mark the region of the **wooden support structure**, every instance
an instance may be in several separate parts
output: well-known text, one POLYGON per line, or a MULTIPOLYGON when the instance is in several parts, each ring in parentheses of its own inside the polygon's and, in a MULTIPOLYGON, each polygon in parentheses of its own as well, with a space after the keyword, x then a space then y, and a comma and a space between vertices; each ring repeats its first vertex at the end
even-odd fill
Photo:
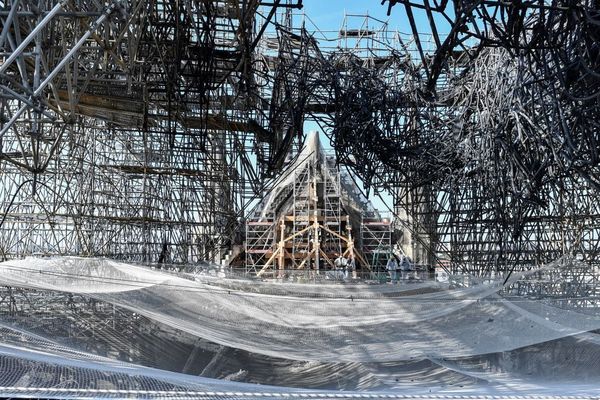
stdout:
POLYGON ((324 154, 323 150, 318 146, 318 135, 313 135, 309 140, 306 147, 298 157, 303 162, 295 163, 284 175, 289 174, 290 178, 266 197, 258 218, 254 220, 250 219, 247 224, 246 259, 247 264, 246 269, 249 273, 256 271, 259 277, 272 277, 281 279, 294 274, 294 271, 313 271, 316 276, 323 275, 328 270, 334 270, 341 267, 334 261, 339 257, 345 258, 357 267, 352 272, 352 278, 358 278, 357 269, 367 272, 372 271, 369 259, 362 254, 360 241, 353 235, 353 231, 362 229, 362 210, 352 201, 340 182, 340 173, 333 158, 324 154))

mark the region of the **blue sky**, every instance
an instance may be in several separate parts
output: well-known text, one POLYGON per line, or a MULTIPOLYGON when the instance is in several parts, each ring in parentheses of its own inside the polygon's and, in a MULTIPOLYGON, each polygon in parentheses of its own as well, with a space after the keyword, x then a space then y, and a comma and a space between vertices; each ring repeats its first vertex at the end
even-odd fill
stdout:
MULTIPOLYGON (((387 9, 387 5, 381 5, 379 0, 305 0, 303 10, 315 23, 315 24, 323 29, 338 29, 343 19, 345 14, 368 14, 382 20, 388 20, 386 13, 387 9)), ((394 20, 399 19, 394 14, 394 20)))
MULTIPOLYGON (((319 28, 326 30, 335 30, 339 29, 346 14, 367 14, 381 20, 389 21, 389 28, 408 34, 412 33, 403 5, 399 4, 392 8, 391 16, 387 16, 388 2, 381 6, 381 0, 303 0, 304 7, 301 12, 305 13, 319 28)), ((424 11, 417 9, 413 10, 418 30, 421 32, 429 32, 429 25, 424 11)), ((447 29, 443 24, 441 18, 435 18, 442 35, 447 29)))

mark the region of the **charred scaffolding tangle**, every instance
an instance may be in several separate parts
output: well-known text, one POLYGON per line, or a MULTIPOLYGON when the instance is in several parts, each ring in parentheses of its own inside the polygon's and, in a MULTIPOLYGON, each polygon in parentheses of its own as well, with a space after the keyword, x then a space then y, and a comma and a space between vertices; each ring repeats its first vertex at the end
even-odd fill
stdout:
POLYGON ((597 268, 600 237, 598 114, 600 89, 600 15, 595 1, 384 1, 391 18, 406 18, 410 33, 392 32, 386 22, 349 15, 339 32, 321 32, 296 14, 302 1, 145 1, 127 0, 110 2, 9 0, 0 3, 0 90, 0 184, 0 250, 4 259, 50 254, 103 256, 124 260, 175 264, 207 260, 235 265, 243 259, 246 269, 262 274, 289 265, 302 266, 297 243, 317 234, 332 235, 331 249, 306 249, 315 262, 329 264, 333 253, 355 253, 358 263, 372 264, 364 250, 364 225, 344 201, 344 185, 332 171, 340 167, 356 177, 367 193, 387 191, 393 200, 394 220, 388 247, 396 244, 417 263, 481 275, 548 262, 568 253, 597 268), (331 143, 336 159, 322 158, 316 187, 330 203, 319 205, 322 221, 310 217, 301 223, 294 213, 311 213, 311 194, 291 193, 298 201, 279 200, 288 208, 256 217, 255 203, 287 173, 291 183, 279 195, 295 190, 303 178, 315 180, 315 167, 290 171, 287 155, 302 153, 304 122, 315 121, 331 143), (263 229, 273 242, 263 250, 242 256, 245 240, 256 240, 254 228, 263 229), (319 224, 319 233, 301 225, 319 224))
POLYGON ((347 15, 338 31, 321 31, 302 10, 302 0, 0 0, 0 373, 0 390, 38 390, 38 397, 59 397, 59 389, 73 397, 109 396, 97 390, 126 388, 126 394, 165 397, 191 390, 186 396, 210 398, 216 386, 228 398, 271 389, 195 380, 166 371, 289 386, 351 388, 399 388, 398 378, 413 382, 415 367, 427 385, 443 381, 479 380, 477 369, 484 365, 497 372, 508 365, 548 364, 548 353, 575 376, 590 376, 597 394, 598 349, 591 350, 600 324, 600 9, 597 1, 587 0, 364 0, 369 8, 382 7, 404 32, 368 15, 347 15), (397 285, 374 285, 387 280, 386 265, 392 253, 407 255, 421 271, 445 270, 451 278, 441 283, 424 274, 397 285), (388 214, 372 207, 378 195, 390 203, 388 214), (356 283, 294 284, 331 278, 356 283), (341 272, 336 262, 341 256, 354 267, 341 272), (582 361, 572 370, 573 348, 582 361), (305 126, 318 127, 319 133, 305 133, 305 126), (22 259, 28 256, 78 256, 22 259))

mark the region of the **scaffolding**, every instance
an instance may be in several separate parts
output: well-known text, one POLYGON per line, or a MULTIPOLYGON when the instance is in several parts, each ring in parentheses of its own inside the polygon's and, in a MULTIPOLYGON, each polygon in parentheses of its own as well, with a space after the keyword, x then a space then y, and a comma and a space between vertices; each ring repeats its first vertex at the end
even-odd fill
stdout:
MULTIPOLYGON (((11 2, 4 4, 2 48, 15 50, 2 63, 1 144, 0 210, 3 214, 0 229, 0 250, 3 260, 31 255, 67 254, 92 255, 154 263, 189 263, 204 260, 220 261, 235 244, 243 243, 239 233, 245 210, 261 189, 261 180, 279 144, 278 134, 269 132, 263 105, 269 91, 269 73, 261 71, 251 44, 259 41, 261 33, 255 23, 258 14, 265 15, 278 6, 260 7, 256 1, 241 8, 235 1, 199 1, 182 4, 161 0, 112 2, 108 7, 85 2, 11 2), (52 46, 42 45, 57 40, 52 46)), ((281 7, 296 7, 296 3, 284 2, 281 7)))
POLYGON ((373 254, 373 240, 379 240, 379 246, 391 246, 390 220, 382 221, 377 212, 371 212, 368 224, 361 220, 361 214, 366 211, 353 200, 341 181, 341 174, 332 155, 327 155, 320 146, 318 134, 311 133, 304 148, 284 171, 281 178, 258 205, 253 218, 246 221, 246 272, 260 276, 281 278, 294 275, 317 275, 322 271, 339 270, 341 266, 335 263, 339 256, 352 261, 356 267, 353 272, 353 278, 372 270, 373 254), (368 251, 368 259, 363 251, 368 251), (362 242, 362 247, 356 245, 362 242))
MULTIPOLYGON (((29 255, 76 254, 158 263, 190 263, 207 260, 239 266, 250 255, 237 255, 245 240, 256 253, 248 262, 256 273, 286 256, 292 265, 330 265, 315 253, 316 236, 326 237, 325 255, 348 251, 348 239, 379 242, 384 233, 363 231, 357 217, 343 207, 347 184, 338 180, 338 167, 357 177, 367 195, 373 190, 390 192, 394 220, 390 239, 417 263, 482 275, 543 263, 569 253, 597 267, 600 231, 597 109, 597 59, 593 59, 595 3, 586 0, 542 13, 531 3, 510 15, 511 4, 494 1, 454 10, 426 7, 427 2, 404 3, 410 32, 395 32, 388 22, 365 15, 346 15, 340 29, 325 32, 313 26, 310 17, 292 14, 302 2, 210 1, 175 2, 168 0, 106 2, 5 1, 1 6, 0 63, 0 252, 5 260, 29 255), (326 167, 292 173, 295 184, 279 195, 298 198, 283 225, 274 215, 257 217, 248 210, 280 175, 290 152, 300 153, 306 120, 317 122, 334 150, 336 159, 326 161, 326 167), (517 27, 546 33, 539 43, 520 36, 517 27), (295 236, 275 256, 283 228, 295 236), (569 29, 572 13, 585 22, 578 30, 569 29), (437 29, 438 20, 449 21, 450 33, 437 29), (510 16, 511 21, 495 19, 492 9, 510 16), (428 22, 423 30, 415 22, 419 12, 428 22), (286 251, 306 257, 287 257, 286 251), (479 17, 488 29, 480 30, 479 17), (517 58, 513 49, 524 50, 517 58)), ((390 13, 400 9, 389 1, 390 13)))
POLYGON ((365 259, 369 264, 375 279, 385 281, 388 273, 386 267, 388 260, 394 256, 394 250, 392 238, 392 221, 389 216, 382 218, 379 213, 371 212, 364 212, 361 219, 360 242, 365 259))

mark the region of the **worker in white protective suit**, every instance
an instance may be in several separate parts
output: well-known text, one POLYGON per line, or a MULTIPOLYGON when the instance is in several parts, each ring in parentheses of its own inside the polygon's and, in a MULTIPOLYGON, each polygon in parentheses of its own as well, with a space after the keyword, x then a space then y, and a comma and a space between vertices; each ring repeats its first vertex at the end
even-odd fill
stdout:
POLYGON ((392 254, 387 263, 386 268, 390 276, 390 282, 393 284, 397 282, 398 278, 397 276, 398 264, 394 255, 393 256, 392 254))
POLYGON ((339 279, 343 279, 345 272, 347 264, 347 259, 340 254, 335 260, 334 263, 335 268, 336 272, 336 277, 339 279))
POLYGON ((354 272, 356 269, 356 265, 354 256, 351 253, 350 256, 346 260, 346 264, 344 272, 344 279, 348 280, 346 279, 354 278, 354 272))
POLYGON ((412 263, 409 257, 405 255, 401 255, 400 257, 399 268, 401 272, 401 279, 409 279, 410 273, 412 269, 412 263))

